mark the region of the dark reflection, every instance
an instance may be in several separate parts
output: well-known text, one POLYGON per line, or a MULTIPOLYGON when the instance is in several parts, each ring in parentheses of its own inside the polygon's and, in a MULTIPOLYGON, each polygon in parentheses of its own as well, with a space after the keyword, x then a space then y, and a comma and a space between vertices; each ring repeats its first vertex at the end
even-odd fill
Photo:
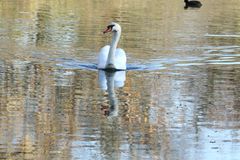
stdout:
POLYGON ((40 5, 37 11, 36 16, 36 41, 35 39, 36 46, 40 46, 48 43, 51 39, 51 30, 49 29, 51 25, 51 7, 48 5, 42 5, 44 4, 40 5))
POLYGON ((202 102, 204 103, 208 102, 207 105, 206 118, 210 121, 221 121, 228 120, 228 125, 227 123, 223 123, 218 126, 219 127, 231 127, 235 128, 239 126, 235 125, 234 126, 234 121, 239 121, 240 117, 239 110, 240 112, 239 94, 240 89, 239 82, 240 78, 238 73, 240 69, 238 68, 220 68, 210 67, 207 71, 207 90, 201 94, 207 94, 201 96, 206 98, 206 100, 202 102), (239 113, 237 114, 232 114, 234 113, 239 113), (232 121, 233 123, 230 122, 232 121))
POLYGON ((98 73, 98 77, 99 85, 102 90, 107 90, 108 94, 109 103, 109 107, 104 106, 103 105, 101 109, 103 110, 104 114, 104 115, 108 116, 113 117, 118 115, 118 100, 115 92, 115 88, 123 87, 126 77, 126 71, 109 72, 101 70, 99 70, 98 73))

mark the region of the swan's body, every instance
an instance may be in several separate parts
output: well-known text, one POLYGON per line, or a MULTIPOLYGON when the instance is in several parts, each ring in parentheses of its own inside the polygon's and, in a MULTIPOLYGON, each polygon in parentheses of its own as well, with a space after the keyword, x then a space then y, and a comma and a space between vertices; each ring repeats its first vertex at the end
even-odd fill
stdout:
POLYGON ((98 56, 98 69, 111 70, 126 70, 126 54, 124 50, 120 48, 117 48, 117 45, 121 35, 121 28, 119 24, 112 22, 111 24, 107 26, 107 28, 104 32, 104 33, 111 32, 113 33, 112 41, 110 45, 107 45, 102 48, 101 49, 98 56))
POLYGON ((185 8, 191 7, 196 8, 200 8, 202 5, 200 1, 197 1, 193 0, 195 1, 184 0, 185 4, 185 8))
POLYGON ((98 60, 98 68, 101 69, 107 69, 108 67, 110 68, 114 67, 113 69, 115 68, 117 70, 125 70, 126 68, 126 55, 124 50, 120 48, 117 48, 115 51, 114 56, 114 60, 111 64, 111 62, 107 62, 108 60, 109 53, 110 49, 110 45, 107 45, 102 48, 101 49, 99 53, 98 60), (110 65, 113 64, 113 66, 110 65))

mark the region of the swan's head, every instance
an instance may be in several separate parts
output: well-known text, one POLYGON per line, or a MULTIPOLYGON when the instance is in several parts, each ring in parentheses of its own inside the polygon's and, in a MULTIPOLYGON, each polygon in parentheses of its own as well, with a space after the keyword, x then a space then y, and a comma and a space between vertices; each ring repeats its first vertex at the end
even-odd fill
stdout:
POLYGON ((111 22, 103 32, 104 34, 110 32, 121 32, 121 27, 118 23, 112 22, 112 24, 111 22))

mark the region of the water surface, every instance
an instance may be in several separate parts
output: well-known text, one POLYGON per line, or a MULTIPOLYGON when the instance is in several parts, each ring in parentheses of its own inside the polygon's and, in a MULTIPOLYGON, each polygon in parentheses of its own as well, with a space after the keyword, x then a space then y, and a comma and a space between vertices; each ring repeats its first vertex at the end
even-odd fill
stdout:
POLYGON ((1 0, 0 5, 0 116, 0 159, 127 159, 191 160, 196 159, 215 160, 213 159, 236 160, 240 157, 240 57, 240 1, 236 0, 202 0, 203 6, 199 9, 184 9, 184 2, 177 0, 162 1, 157 0, 147 1, 113 1, 52 0, 48 1, 40 0, 1 0), (111 35, 102 35, 102 31, 110 21, 120 22, 123 31, 119 46, 127 52, 128 70, 115 73, 107 73, 96 70, 96 57, 100 48, 111 41, 111 35))

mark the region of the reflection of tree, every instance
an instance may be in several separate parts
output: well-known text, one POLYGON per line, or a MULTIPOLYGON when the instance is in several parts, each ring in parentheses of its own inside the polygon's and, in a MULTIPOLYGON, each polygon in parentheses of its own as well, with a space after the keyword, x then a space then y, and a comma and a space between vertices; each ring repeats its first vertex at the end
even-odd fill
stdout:
MULTIPOLYGON (((135 82, 133 78, 132 81, 127 81, 125 92, 121 93, 120 100, 124 103, 123 107, 126 111, 122 117, 121 126, 128 126, 123 128, 126 134, 128 132, 128 144, 131 144, 129 148, 133 157, 137 157, 141 160, 142 156, 159 156, 164 157, 168 154, 165 153, 169 146, 169 137, 167 129, 167 123, 165 114, 166 112, 163 106, 156 105, 161 99, 162 95, 158 94, 162 91, 161 85, 167 85, 153 79, 138 78, 135 82), (156 114, 156 116, 151 115, 152 109, 156 114), (135 88, 139 88, 136 90, 131 90, 135 88), (139 149, 144 151, 140 153, 139 149), (151 154, 147 152, 151 152, 151 154), (154 97, 151 96, 154 95, 154 97), (146 153, 143 152, 146 151, 146 153)), ((135 74, 130 74, 129 77, 131 77, 135 74)))
POLYGON ((206 71, 208 71, 208 75, 207 80, 208 85, 207 91, 206 93, 208 98, 207 101, 209 102, 207 107, 205 111, 207 116, 209 120, 214 121, 237 121, 240 117, 239 115, 235 114, 233 114, 238 116, 231 116, 233 115, 228 113, 232 113, 240 111, 239 110, 240 105, 239 100, 239 78, 238 69, 228 68, 219 68, 211 67, 206 71))
POLYGON ((120 126, 119 125, 118 121, 114 120, 109 126, 107 125, 103 125, 103 123, 101 128, 100 126, 101 135, 99 140, 100 142, 100 148, 102 153, 105 157, 107 159, 119 159, 120 155, 120 148, 122 136, 118 126, 120 126))
MULTIPOLYGON (((5 79, 3 85, 12 83, 6 87, 11 94, 14 90, 19 97, 17 102, 9 104, 8 101, 10 97, 6 97, 7 100, 6 105, 13 110, 18 108, 21 109, 14 113, 13 117, 18 117, 17 121, 8 124, 10 126, 14 123, 19 126, 20 131, 12 136, 9 141, 11 141, 16 137, 18 137, 19 150, 10 151, 13 153, 19 152, 21 156, 30 157, 34 156, 44 159, 46 158, 67 157, 71 156, 71 146, 74 141, 78 141, 78 138, 74 136, 77 131, 81 131, 80 135, 87 135, 87 137, 81 139, 81 141, 91 142, 91 137, 100 134, 98 141, 103 155, 107 157, 119 157, 121 153, 121 149, 123 141, 132 144, 129 148, 136 157, 135 151, 140 147, 147 149, 152 150, 157 154, 159 153, 159 145, 156 140, 159 135, 156 131, 156 128, 149 123, 148 118, 148 109, 145 110, 144 103, 148 103, 146 99, 136 104, 132 99, 141 99, 140 91, 135 93, 130 90, 119 90, 118 93, 121 98, 121 108, 128 111, 122 113, 113 121, 109 125, 109 120, 102 117, 97 99, 99 95, 92 91, 97 89, 96 78, 96 73, 90 74, 84 71, 78 71, 74 72, 54 69, 38 64, 25 63, 20 61, 19 63, 13 65, 9 71, 10 78, 5 79), (131 95, 130 102, 125 95, 131 95), (14 114, 23 115, 19 117, 14 114), (127 141, 123 140, 127 137, 127 141), (125 135, 126 132, 130 134, 125 135), (62 153, 57 154, 53 152, 62 153)), ((12 129, 13 133, 16 133, 14 126, 12 129)), ((15 100, 15 93, 11 100, 15 100)), ((9 68, 7 64, 4 68, 9 68)))
POLYGON ((36 44, 37 46, 41 45, 40 46, 49 41, 51 41, 50 37, 51 33, 49 29, 50 28, 51 18, 50 11, 51 13, 51 7, 47 5, 40 5, 37 11, 36 12, 36 44))
MULTIPOLYGON (((175 134, 168 130, 173 125, 170 117, 165 113, 170 112, 171 106, 167 107, 160 103, 169 93, 176 102, 184 97, 177 97, 176 92, 169 92, 169 86, 177 84, 174 78, 169 81, 161 81, 161 79, 141 78, 133 82, 131 78, 127 78, 125 87, 116 90, 116 95, 119 99, 119 113, 117 117, 111 121, 101 114, 99 102, 101 98, 100 94, 97 90, 97 76, 96 72, 83 71, 63 70, 22 61, 12 63, 1 63, 4 71, 0 73, 2 93, 0 92, 1 103, 0 108, 0 113, 8 118, 0 120, 1 125, 0 130, 4 134, 0 136, 1 139, 5 139, 8 133, 7 139, 0 142, 5 146, 10 142, 12 142, 4 152, 12 157, 39 157, 40 159, 53 158, 72 157, 71 148, 77 141, 79 143, 77 147, 84 148, 86 144, 80 142, 95 143, 99 143, 94 149, 99 149, 105 158, 120 157, 123 150, 133 157, 144 156, 162 156, 167 158, 169 154, 165 152, 177 145, 170 140, 175 134), (137 154, 141 149, 146 152, 137 154), (148 80, 147 84, 141 85, 141 84, 148 80), (155 111, 156 116, 152 115, 155 111)), ((206 112, 206 118, 219 121, 223 120, 222 114, 225 110, 232 109, 234 113, 239 108, 238 92, 238 71, 233 69, 220 70, 213 68, 209 73, 205 80, 201 81, 207 83, 208 88, 202 88, 207 92, 198 92, 196 87, 200 83, 195 84, 193 79, 188 79, 189 83, 182 85, 182 93, 195 93, 196 99, 200 97, 207 97, 210 102, 215 102, 200 112, 206 112), (224 103, 218 104, 223 95, 227 95, 224 103), (228 109, 227 105, 229 102, 233 103, 228 109), (233 77, 229 79, 225 77, 233 77), (222 82, 226 82, 223 86, 222 82)), ((177 111, 173 119, 179 118, 178 124, 185 123, 184 112, 177 111)), ((238 120, 240 115, 232 117, 230 113, 226 120, 238 120)), ((135 73, 129 73, 128 77, 133 77, 135 73)), ((199 103, 200 106, 207 105, 199 103)))
MULTIPOLYGON (((6 139, 7 141, 1 141, 1 145, 8 146, 4 152, 11 157, 26 158, 37 157, 41 159, 45 159, 52 156, 52 151, 56 150, 63 151, 64 155, 60 156, 70 156, 68 149, 69 138, 64 136, 60 137, 60 133, 67 133, 72 134, 75 129, 73 128, 74 120, 72 104, 73 99, 66 96, 62 97, 60 102, 55 97, 53 77, 49 76, 45 71, 46 68, 40 65, 34 65, 20 61, 11 65, 7 64, 3 67, 9 70, 0 76, 4 78, 1 87, 5 90, 0 94, 2 95, 6 94, 6 96, 1 96, 1 111, 8 118, 5 120, 1 120, 0 124, 6 124, 8 129, 6 131, 4 126, 0 128, 5 134, 0 136, 1 139, 6 139), (7 110, 2 109, 4 105, 7 110), (11 141, 14 144, 8 145, 11 141)), ((70 90, 62 90, 66 93, 70 90)))

